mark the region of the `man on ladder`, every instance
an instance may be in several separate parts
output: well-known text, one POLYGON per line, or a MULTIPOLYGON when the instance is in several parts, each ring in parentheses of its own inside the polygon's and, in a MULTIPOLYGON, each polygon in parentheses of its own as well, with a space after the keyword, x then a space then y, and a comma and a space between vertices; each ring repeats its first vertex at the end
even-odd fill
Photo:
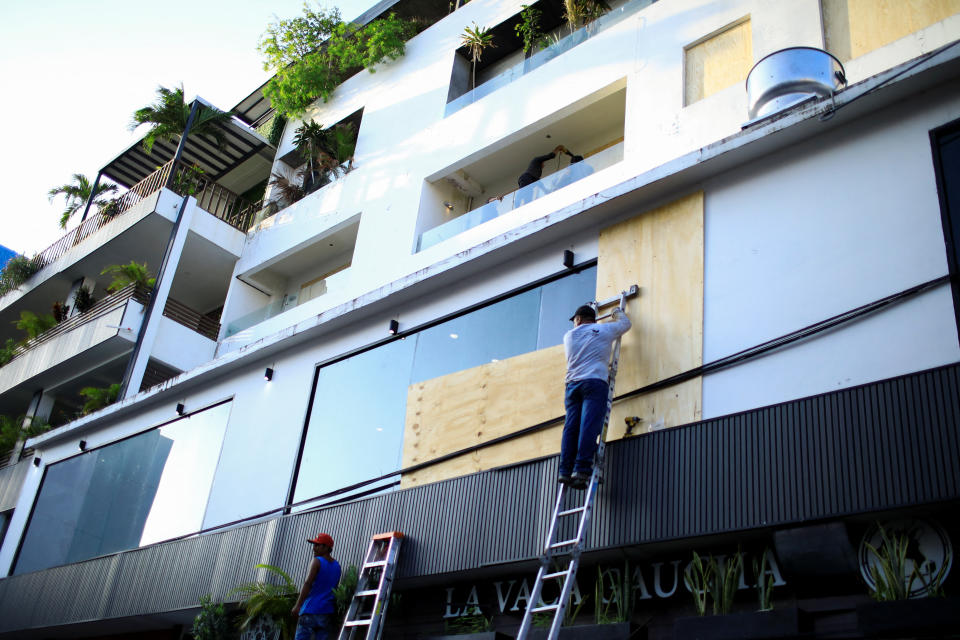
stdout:
POLYGON ((631 328, 631 322, 618 306, 612 310, 612 323, 598 323, 594 306, 584 305, 579 307, 571 318, 575 327, 566 333, 563 340, 567 361, 565 403, 566 417, 562 435, 558 482, 576 489, 586 488, 591 476, 598 438, 606 416, 609 386, 609 366, 613 343, 631 328))

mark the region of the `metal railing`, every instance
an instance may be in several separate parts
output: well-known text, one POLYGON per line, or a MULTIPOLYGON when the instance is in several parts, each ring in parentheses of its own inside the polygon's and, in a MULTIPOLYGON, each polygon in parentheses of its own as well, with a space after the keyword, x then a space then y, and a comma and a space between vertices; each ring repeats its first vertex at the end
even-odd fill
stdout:
POLYGON ((131 299, 145 306, 149 299, 150 291, 132 284, 104 298, 88 309, 65 320, 34 338, 30 339, 19 345, 14 350, 11 361, 40 345, 100 317, 121 306, 131 299))
POLYGON ((220 323, 208 316, 203 315, 178 301, 168 298, 162 315, 216 342, 220 329, 220 323))
MULTIPOLYGON (((38 271, 61 257, 73 247, 165 186, 173 168, 172 159, 118 197, 114 202, 90 217, 33 258, 32 262, 38 271)), ((239 196, 226 188, 199 175, 194 175, 190 166, 180 162, 170 188, 180 195, 193 195, 202 209, 245 233, 257 210, 253 205, 244 207, 239 196)))

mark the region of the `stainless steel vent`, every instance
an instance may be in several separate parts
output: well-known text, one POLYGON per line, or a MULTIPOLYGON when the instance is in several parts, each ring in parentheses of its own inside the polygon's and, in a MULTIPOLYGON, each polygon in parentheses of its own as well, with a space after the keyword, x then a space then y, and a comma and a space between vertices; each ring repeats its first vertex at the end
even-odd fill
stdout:
POLYGON ((754 65, 746 80, 749 118, 753 121, 764 118, 811 98, 830 96, 846 83, 843 66, 834 56, 820 49, 809 47, 792 47, 769 54, 754 65))

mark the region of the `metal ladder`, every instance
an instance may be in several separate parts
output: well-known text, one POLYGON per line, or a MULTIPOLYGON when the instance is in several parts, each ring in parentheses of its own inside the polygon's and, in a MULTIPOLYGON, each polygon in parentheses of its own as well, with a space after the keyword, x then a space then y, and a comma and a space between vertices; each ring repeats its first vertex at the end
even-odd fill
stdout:
POLYGON ((357 586, 346 615, 339 636, 339 640, 352 640, 362 638, 366 640, 376 640, 381 637, 400 546, 404 535, 400 532, 395 531, 373 535, 358 577, 357 586))
MULTIPOLYGON (((525 640, 532 627, 534 614, 553 611, 553 619, 547 636, 548 640, 555 640, 558 636, 570 598, 580 560, 583 540, 588 529, 598 488, 602 480, 606 436, 614 395, 614 387, 619 361, 621 338, 614 343, 609 369, 608 395, 605 414, 591 476, 584 493, 584 500, 581 505, 573 508, 563 509, 564 499, 570 487, 560 484, 543 552, 540 557, 540 566, 534 586, 527 603, 527 607, 516 640, 525 640), (561 581, 561 592, 556 602, 540 605, 543 585, 550 580, 561 581), (561 518, 578 517, 575 536, 568 539, 558 539, 561 518), (551 570, 552 560, 561 565, 566 561, 566 568, 551 570)), ((633 285, 618 296, 595 303, 598 310, 619 300, 619 309, 625 311, 626 299, 639 293, 638 285, 633 285)), ((598 320, 605 318, 609 315, 598 316, 598 320)))

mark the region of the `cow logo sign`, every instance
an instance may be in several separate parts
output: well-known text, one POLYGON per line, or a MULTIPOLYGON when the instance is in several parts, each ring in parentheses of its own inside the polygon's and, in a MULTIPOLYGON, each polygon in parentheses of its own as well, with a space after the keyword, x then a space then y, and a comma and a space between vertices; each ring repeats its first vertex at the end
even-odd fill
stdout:
POLYGON ((883 534, 885 533, 888 541, 906 543, 905 559, 903 569, 903 585, 909 585, 909 597, 918 598, 933 595, 949 574, 952 564, 952 546, 949 536, 941 526, 929 520, 917 519, 900 519, 879 522, 869 527, 861 541, 858 554, 861 574, 867 585, 872 591, 876 589, 875 571, 884 576, 880 560, 870 547, 885 556, 883 534))

